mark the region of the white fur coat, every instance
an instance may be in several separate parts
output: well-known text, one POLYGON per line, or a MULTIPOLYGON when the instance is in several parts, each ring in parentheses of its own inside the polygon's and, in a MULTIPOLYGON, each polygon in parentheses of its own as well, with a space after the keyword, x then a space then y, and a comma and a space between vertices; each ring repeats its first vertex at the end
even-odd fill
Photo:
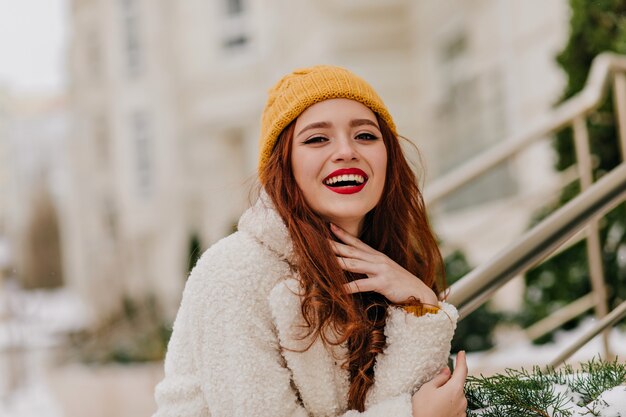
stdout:
POLYGON ((304 417, 308 416, 377 417, 411 417, 411 393, 435 375, 446 363, 458 314, 454 306, 440 302, 441 311, 416 318, 399 308, 390 307, 385 329, 386 347, 377 359, 375 367, 375 382, 367 395, 366 410, 362 413, 347 410, 348 373, 339 366, 346 349, 342 345, 328 351, 318 338, 306 352, 296 352, 285 348, 297 349, 308 344, 307 340, 298 340, 303 320, 300 310, 299 283, 289 267, 293 254, 287 229, 265 194, 255 205, 245 212, 239 221, 239 231, 221 240, 204 253, 188 279, 165 359, 165 378, 157 387, 155 393, 158 409, 153 417, 304 417))

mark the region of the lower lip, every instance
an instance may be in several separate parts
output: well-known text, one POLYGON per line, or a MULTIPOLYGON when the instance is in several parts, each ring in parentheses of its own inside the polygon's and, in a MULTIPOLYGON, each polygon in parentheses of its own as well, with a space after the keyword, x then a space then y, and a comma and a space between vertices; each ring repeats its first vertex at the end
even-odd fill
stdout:
POLYGON ((336 193, 341 194, 352 194, 356 193, 360 191, 364 188, 365 184, 365 183, 355 186, 333 187, 326 185, 325 185, 328 189, 336 193))

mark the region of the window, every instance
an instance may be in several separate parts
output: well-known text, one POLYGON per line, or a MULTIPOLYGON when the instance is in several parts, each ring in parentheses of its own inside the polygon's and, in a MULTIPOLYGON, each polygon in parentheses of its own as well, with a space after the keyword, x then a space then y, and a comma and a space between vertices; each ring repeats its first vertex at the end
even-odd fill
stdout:
POLYGON ((237 36, 229 37, 224 40, 223 44, 226 49, 234 49, 245 46, 248 42, 248 40, 247 36, 243 35, 239 35, 237 36))
POLYGON ((226 0, 226 6, 227 14, 231 16, 240 15, 242 14, 244 9, 243 4, 243 0, 226 0))
POLYGON ((225 13, 222 26, 223 30, 222 47, 226 50, 230 51, 239 50, 246 47, 249 43, 249 24, 246 11, 245 0, 221 0, 225 2, 223 5, 225 13))
POLYGON ((122 7, 122 22, 124 33, 124 46, 126 58, 126 65, 129 75, 134 76, 138 75, 142 68, 142 57, 139 24, 139 13, 138 0, 120 0, 122 7))
MULTIPOLYGON (((502 71, 498 66, 485 67, 477 64, 468 47, 468 40, 463 34, 459 34, 441 47, 440 73, 442 77, 441 91, 445 92, 438 111, 437 128, 441 135, 439 158, 444 172, 451 170, 505 138, 506 131, 504 107, 504 85, 502 71)), ((515 192, 516 184, 506 164, 487 173, 446 200, 445 207, 452 210, 508 196, 515 192)))
POLYGON ((154 188, 153 179, 154 175, 153 154, 153 147, 152 134, 147 116, 144 112, 138 111, 131 116, 131 130, 133 138, 135 155, 136 181, 137 190, 139 195, 144 198, 150 197, 154 188))

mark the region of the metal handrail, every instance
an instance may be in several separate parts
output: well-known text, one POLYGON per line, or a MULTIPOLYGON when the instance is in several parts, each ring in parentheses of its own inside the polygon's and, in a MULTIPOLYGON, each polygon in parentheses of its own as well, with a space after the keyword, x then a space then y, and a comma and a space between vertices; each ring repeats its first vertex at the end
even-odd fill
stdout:
POLYGON ((526 271, 548 255, 581 229, 590 221, 599 217, 626 199, 626 163, 622 163, 582 193, 526 233, 498 254, 490 261, 476 268, 450 287, 448 300, 459 308, 461 319, 480 306, 499 288, 515 276, 526 271))
POLYGON ((440 200, 486 172, 496 166, 515 156, 539 139, 550 135, 567 125, 571 124, 575 118, 589 113, 596 109, 602 102, 612 74, 617 71, 626 71, 626 57, 612 53, 603 53, 594 58, 588 79, 582 91, 547 113, 545 117, 521 132, 510 137, 481 154, 466 162, 462 166, 434 181, 425 189, 424 196, 427 203, 431 206, 440 200))
MULTIPOLYGON (((490 261, 472 271, 451 287, 449 301, 459 305, 461 319, 486 301, 492 294, 509 280, 545 259, 579 231, 584 231, 587 241, 586 249, 589 265, 593 302, 597 319, 601 319, 608 315, 607 296, 603 270, 598 218, 626 197, 626 172, 624 163, 593 186, 593 162, 589 146, 589 136, 587 128, 587 116, 601 105, 612 79, 619 141, 623 160, 626 164, 626 57, 611 53, 604 53, 594 59, 586 85, 582 91, 549 112, 536 124, 476 157, 432 184, 425 192, 425 200, 431 205, 493 168, 517 155, 539 139, 548 137, 566 126, 572 126, 577 160, 577 168, 581 186, 580 195, 520 238, 490 261)), ((607 330, 603 334, 604 356, 611 357, 607 330)), ((557 320, 544 320, 544 324, 557 320)))
POLYGON ((588 342, 603 331, 616 324, 626 316, 626 301, 621 303, 606 316, 589 329, 584 332, 581 337, 574 342, 558 356, 547 366, 550 368, 555 368, 560 365, 588 342))
POLYGON ((525 329, 524 332, 529 340, 536 340, 560 327, 569 321, 591 309, 595 306, 595 298, 592 291, 574 301, 553 312, 548 316, 525 329))

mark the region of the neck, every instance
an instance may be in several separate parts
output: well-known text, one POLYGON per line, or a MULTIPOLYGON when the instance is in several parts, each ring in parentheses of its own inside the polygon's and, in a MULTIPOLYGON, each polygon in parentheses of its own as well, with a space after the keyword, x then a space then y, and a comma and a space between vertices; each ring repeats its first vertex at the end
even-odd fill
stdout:
POLYGON ((362 230, 363 224, 365 219, 363 218, 359 220, 353 220, 349 219, 345 220, 332 220, 330 221, 353 236, 359 237, 362 230))

